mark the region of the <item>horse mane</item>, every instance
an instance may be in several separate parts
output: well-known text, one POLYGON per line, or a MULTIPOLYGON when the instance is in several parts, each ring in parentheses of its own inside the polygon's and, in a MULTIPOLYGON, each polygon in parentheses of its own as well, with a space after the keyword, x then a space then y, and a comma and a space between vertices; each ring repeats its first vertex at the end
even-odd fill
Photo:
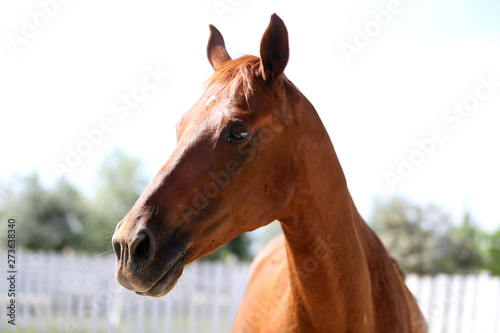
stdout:
POLYGON ((241 88, 247 101, 252 94, 254 89, 255 78, 261 76, 260 63, 260 58, 252 55, 246 55, 236 59, 227 61, 222 64, 205 83, 207 90, 214 90, 215 93, 228 86, 230 86, 230 96, 234 97, 237 91, 241 88))

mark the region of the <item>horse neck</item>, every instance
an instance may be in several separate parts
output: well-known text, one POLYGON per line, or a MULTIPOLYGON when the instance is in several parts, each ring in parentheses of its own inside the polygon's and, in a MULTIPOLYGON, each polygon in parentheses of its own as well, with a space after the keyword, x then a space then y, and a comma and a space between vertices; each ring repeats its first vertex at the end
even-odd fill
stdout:
POLYGON ((373 313, 370 274, 363 245, 367 227, 357 211, 347 188, 345 178, 331 142, 325 129, 312 105, 297 91, 288 91, 289 103, 292 107, 300 138, 295 149, 295 167, 297 174, 293 199, 290 205, 279 218, 285 238, 293 300, 297 307, 305 310, 296 315, 307 317, 300 319, 311 324, 313 329, 319 331, 337 326, 340 331, 347 322, 360 324, 359 331, 371 331, 373 313))

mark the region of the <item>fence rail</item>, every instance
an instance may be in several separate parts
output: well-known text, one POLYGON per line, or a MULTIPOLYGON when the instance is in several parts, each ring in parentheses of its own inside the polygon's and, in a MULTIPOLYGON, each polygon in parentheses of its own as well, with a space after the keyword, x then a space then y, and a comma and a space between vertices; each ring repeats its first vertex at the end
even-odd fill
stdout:
MULTIPOLYGON (((227 264, 208 262, 196 262, 188 267, 172 292, 161 298, 150 298, 138 296, 118 285, 114 278, 115 260, 113 256, 64 255, 33 252, 18 253, 16 297, 16 326, 8 325, 6 309, 7 292, 1 293, 2 305, 0 309, 0 332, 130 332, 208 333, 229 332, 232 320, 246 287, 249 265, 240 263, 227 264)), ((433 333, 500 333, 500 279, 486 275, 472 276, 455 276, 439 275, 435 277, 422 277, 408 275, 407 284, 416 297, 433 333)), ((7 291, 7 280, 3 277, 0 281, 0 290, 7 291)), ((0 256, 6 258, 6 253, 2 251, 0 256)))

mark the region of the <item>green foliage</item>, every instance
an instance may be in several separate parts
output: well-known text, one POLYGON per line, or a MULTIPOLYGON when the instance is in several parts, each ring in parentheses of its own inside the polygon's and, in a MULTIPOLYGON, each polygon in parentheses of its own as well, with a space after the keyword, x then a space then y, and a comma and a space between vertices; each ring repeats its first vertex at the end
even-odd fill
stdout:
POLYGON ((140 194, 146 183, 140 171, 140 163, 138 159, 130 157, 118 149, 105 158, 97 173, 98 177, 98 184, 95 196, 91 200, 85 197, 71 184, 64 178, 60 178, 55 185, 49 188, 42 186, 38 176, 34 174, 13 182, 8 187, 4 196, 0 200, 0 213, 8 218, 16 218, 16 241, 18 247, 34 250, 45 250, 60 251, 66 248, 80 251, 97 252, 104 252, 112 250, 110 239, 117 223, 123 218, 140 194))
POLYGON ((452 228, 449 237, 445 240, 448 246, 447 257, 443 258, 443 264, 446 264, 444 271, 455 272, 461 272, 465 273, 470 272, 474 272, 481 268, 484 260, 482 255, 483 253, 484 233, 479 229, 471 219, 470 215, 467 211, 463 216, 462 224, 457 227, 452 228))
POLYGON ((493 275, 500 276, 500 228, 498 230, 489 235, 485 236, 485 241, 486 245, 484 265, 483 268, 491 272, 493 275))
POLYGON ((128 212, 147 185, 147 181, 141 171, 140 159, 128 156, 122 150, 115 150, 104 159, 97 172, 97 190, 95 196, 89 202, 90 209, 89 213, 91 230, 91 234, 87 239, 86 248, 101 252, 112 250, 111 241, 111 237, 115 229, 116 225, 128 212))
POLYGON ((220 260, 224 261, 228 259, 232 256, 234 256, 243 261, 252 259, 249 249, 250 249, 250 242, 249 238, 247 234, 240 234, 232 240, 218 248, 217 250, 210 254, 204 257, 204 259, 209 260, 220 260))
POLYGON ((467 213, 461 226, 454 227, 449 215, 437 207, 431 205, 426 207, 420 207, 401 198, 395 197, 379 204, 375 207, 372 217, 372 225, 384 244, 405 272, 421 274, 454 273, 472 273, 478 271, 483 265, 482 251, 481 247, 483 235, 471 221, 467 213))
POLYGON ((15 183, 17 190, 9 189, 9 198, 4 201, 0 210, 3 215, 14 218, 16 222, 16 242, 17 246, 30 249, 53 250, 59 251, 69 245, 76 245, 83 239, 85 230, 83 222, 85 218, 86 207, 85 200, 75 188, 64 179, 60 179, 51 190, 45 189, 41 184, 38 175, 33 174, 15 183))

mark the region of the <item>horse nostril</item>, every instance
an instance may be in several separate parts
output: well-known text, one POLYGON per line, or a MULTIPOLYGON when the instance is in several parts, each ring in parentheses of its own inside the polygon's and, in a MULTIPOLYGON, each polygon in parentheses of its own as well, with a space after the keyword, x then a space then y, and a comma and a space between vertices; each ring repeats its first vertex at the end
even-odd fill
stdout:
POLYGON ((149 249, 149 243, 150 245, 149 237, 146 236, 138 245, 136 249, 136 255, 140 257, 145 257, 148 255, 149 249))
POLYGON ((121 254, 121 246, 118 241, 113 240, 112 242, 114 251, 118 261, 120 260, 121 254))
POLYGON ((139 264, 150 259, 152 252, 151 239, 144 231, 139 232, 130 245, 130 258, 133 263, 139 264))

